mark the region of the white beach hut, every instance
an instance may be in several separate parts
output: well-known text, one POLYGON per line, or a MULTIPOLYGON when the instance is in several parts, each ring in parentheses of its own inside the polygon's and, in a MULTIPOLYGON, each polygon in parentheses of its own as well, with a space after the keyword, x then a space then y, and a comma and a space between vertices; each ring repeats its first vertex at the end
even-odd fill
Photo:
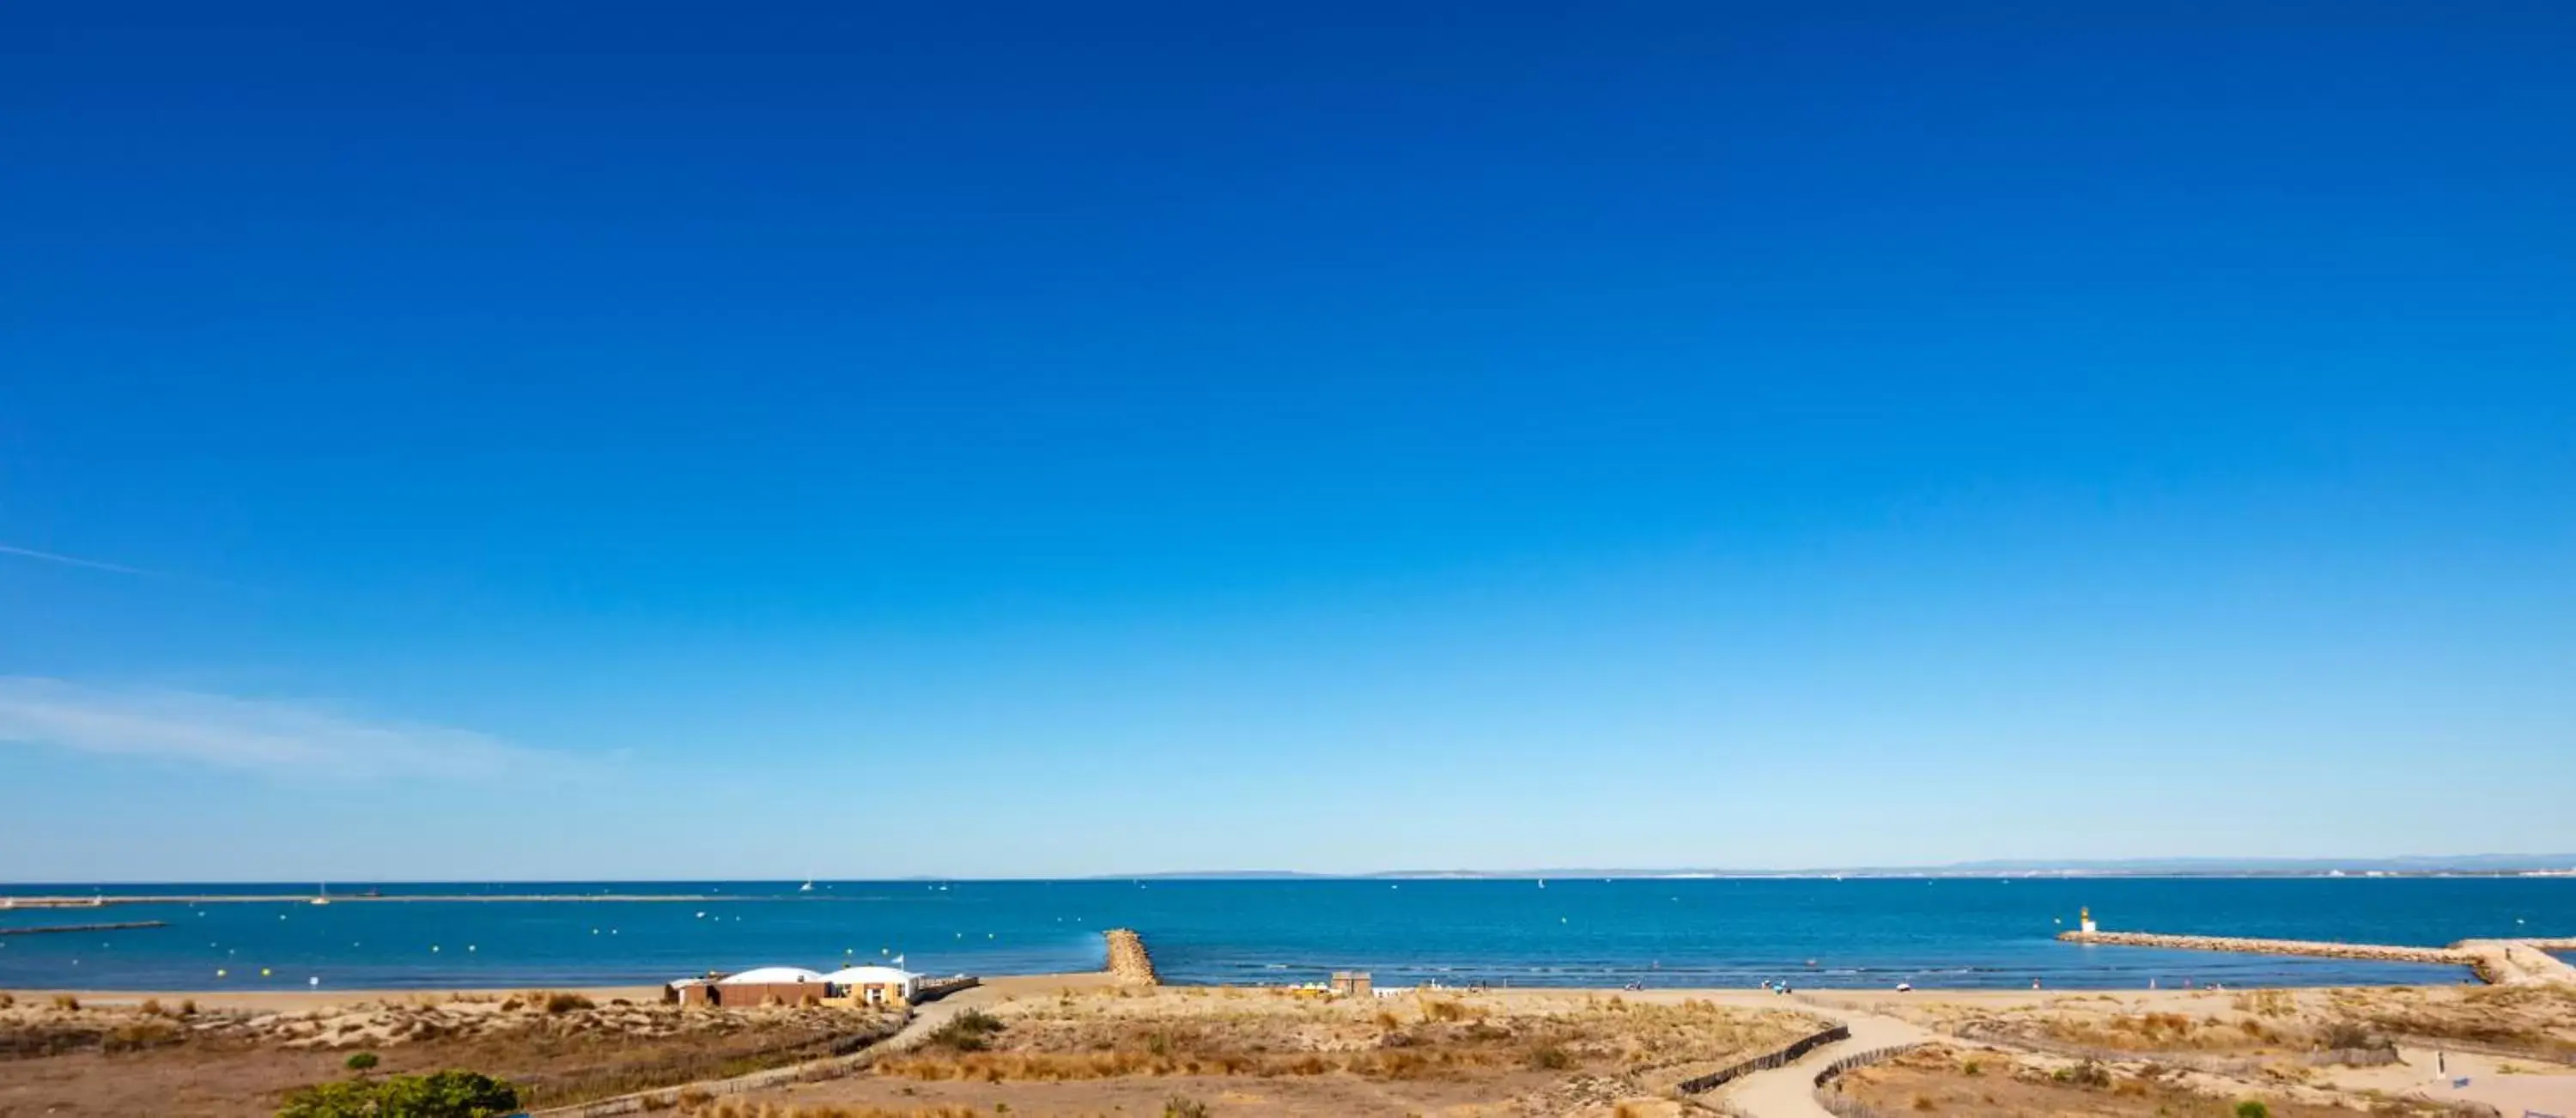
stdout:
POLYGON ((830 986, 834 998, 848 998, 857 1003, 868 1005, 908 1005, 918 997, 921 975, 895 967, 879 965, 852 966, 823 976, 821 980, 830 986))
POLYGON ((828 988, 820 973, 804 968, 784 966, 764 966, 716 978, 711 981, 689 980, 670 984, 666 998, 684 1005, 709 1005, 729 1007, 754 1007, 764 1005, 816 1005, 825 997, 828 988))
POLYGON ((789 966, 764 966, 732 974, 717 980, 716 985, 771 985, 821 983, 826 980, 824 975, 808 969, 789 966))

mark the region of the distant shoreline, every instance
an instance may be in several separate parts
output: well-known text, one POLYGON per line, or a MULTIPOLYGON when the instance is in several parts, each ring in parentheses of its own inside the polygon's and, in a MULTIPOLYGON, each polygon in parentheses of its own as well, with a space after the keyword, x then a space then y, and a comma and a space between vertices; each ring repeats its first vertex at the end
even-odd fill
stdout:
MULTIPOLYGON (((2213 879, 2236 880, 2433 878, 2576 878, 2576 854, 2379 859, 2146 859, 2094 862, 1994 862, 1912 867, 1896 866, 1779 870, 1723 868, 1557 868, 1494 870, 1390 870, 1343 873, 1248 869, 1186 870, 1043 877, 915 875, 810 879, 815 884, 909 886, 955 883, 1085 883, 1131 881, 1221 881, 1658 880, 1923 880, 2213 879)), ((566 891, 565 886, 776 886, 792 891, 803 879, 637 878, 584 880, 350 879, 345 887, 516 886, 527 893, 367 897, 330 893, 331 900, 740 900, 754 897, 728 893, 602 895, 566 891)), ((87 903, 95 892, 117 889, 200 887, 204 892, 188 896, 117 893, 111 897, 145 899, 273 900, 317 895, 293 881, 122 880, 0 882, 0 889, 49 890, 43 897, 14 897, 21 907, 36 899, 87 903)))
MULTIPOLYGON (((1127 881, 1166 882, 1225 882, 1548 881, 1552 882, 1725 880, 1730 881, 1859 881, 2314 880, 2468 879, 2483 880, 2576 880, 2576 869, 2507 871, 2229 872, 2124 872, 2100 871, 1780 873, 1706 873, 1548 874, 1392 873, 1363 875, 1179 873, 1050 878, 832 879, 832 885, 915 885, 934 880, 946 884, 1088 884, 1127 881)), ((632 893, 622 894, 399 894, 375 896, 327 894, 332 903, 371 901, 520 902, 577 901, 740 901, 794 899, 821 900, 850 899, 817 895, 632 893)), ((163 903, 306 902, 320 894, 279 892, 219 894, 0 894, 0 912, 8 908, 85 907, 98 903, 163 903)), ((30 887, 26 884, 0 883, 0 889, 30 887)), ((649 885, 655 882, 639 880, 621 884, 649 885)), ((122 885, 181 884, 132 882, 122 885)), ((378 885, 413 884, 402 882, 374 882, 378 885)))
POLYGON ((76 909, 135 904, 193 904, 278 903, 312 905, 319 899, 330 904, 355 903, 416 902, 456 903, 473 902, 714 902, 777 899, 738 895, 653 894, 525 894, 521 895, 461 894, 331 895, 277 893, 273 894, 102 894, 91 896, 45 896, 0 898, 0 909, 76 909))

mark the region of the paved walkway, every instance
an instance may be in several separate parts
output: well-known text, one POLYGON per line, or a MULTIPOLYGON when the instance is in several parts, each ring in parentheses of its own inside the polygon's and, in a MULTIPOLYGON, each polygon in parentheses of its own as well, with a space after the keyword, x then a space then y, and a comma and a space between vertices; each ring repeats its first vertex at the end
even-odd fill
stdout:
MULTIPOLYGON (((1821 1047, 1780 1068, 1751 1074, 1720 1090, 1718 1098, 1750 1118, 1833 1118, 1814 1098, 1814 1079, 1827 1065, 1844 1056, 1894 1046, 1927 1042, 1935 1037, 1928 1031, 1894 1017, 1826 1002, 1800 1002, 1784 1007, 1800 1009, 1848 1027, 1852 1038, 1821 1047)), ((1783 1009, 1782 1000, 1755 998, 1745 1003, 1783 1009)))

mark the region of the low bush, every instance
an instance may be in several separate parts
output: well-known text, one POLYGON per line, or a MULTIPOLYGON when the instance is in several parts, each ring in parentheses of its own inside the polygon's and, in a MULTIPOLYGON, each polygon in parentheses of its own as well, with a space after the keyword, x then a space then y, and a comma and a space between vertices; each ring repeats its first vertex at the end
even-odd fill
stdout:
POLYGON ((1435 1021, 1454 1022, 1485 1017, 1488 1013, 1482 1007, 1472 1006, 1460 1001, 1443 999, 1425 1000, 1422 1008, 1426 1019, 1435 1021))
POLYGON ((531 1000, 540 1006, 547 1014, 558 1014, 595 1008, 595 1003, 587 997, 576 993, 560 991, 551 991, 531 996, 531 1000))
POLYGON ((1531 1067, 1541 1070, 1564 1070, 1573 1066, 1575 1061, 1571 1053, 1556 1045, 1544 1045, 1532 1050, 1529 1055, 1528 1062, 1531 1067))
POLYGON ((131 1052, 179 1043, 182 1038, 179 1029, 166 1021, 152 1020, 122 1024, 108 1031, 102 1038, 102 1049, 109 1053, 131 1052))
POLYGON ((1006 1026, 1000 1019, 979 1009, 968 1009, 931 1032, 925 1039, 925 1044, 961 1052, 981 1051, 989 1047, 989 1037, 1004 1030, 1006 1026))
POLYGON ((518 1093, 510 1084, 476 1073, 450 1069, 425 1076, 399 1076, 377 1081, 345 1081, 306 1087, 289 1096, 276 1118, 499 1118, 519 1110, 518 1093))
POLYGON ((2111 1086, 2112 1078, 2109 1071, 2097 1061, 2086 1060, 2078 1064, 2058 1069, 2052 1073, 2052 1078, 2060 1083, 2091 1089, 2103 1089, 2111 1086))
POLYGON ((363 1051, 350 1055, 344 1063, 348 1070, 359 1072, 371 1070, 379 1065, 380 1059, 375 1053, 363 1051))

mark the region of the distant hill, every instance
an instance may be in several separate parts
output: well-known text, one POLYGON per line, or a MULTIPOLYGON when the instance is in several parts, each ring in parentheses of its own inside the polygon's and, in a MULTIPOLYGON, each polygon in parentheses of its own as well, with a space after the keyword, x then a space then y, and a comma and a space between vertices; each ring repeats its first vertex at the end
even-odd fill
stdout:
POLYGON ((1490 871, 1464 870, 1399 870, 1354 874, 1329 874, 1282 870, 1173 871, 1103 876, 1141 880, 1204 879, 1249 880, 1284 879, 1458 879, 1895 876, 2189 876, 2510 875, 2543 873, 2576 875, 2576 854, 2481 854, 2376 858, 2150 858, 2095 860, 1987 860, 1928 866, 1869 866, 1776 870, 1704 868, 1569 867, 1490 871))

